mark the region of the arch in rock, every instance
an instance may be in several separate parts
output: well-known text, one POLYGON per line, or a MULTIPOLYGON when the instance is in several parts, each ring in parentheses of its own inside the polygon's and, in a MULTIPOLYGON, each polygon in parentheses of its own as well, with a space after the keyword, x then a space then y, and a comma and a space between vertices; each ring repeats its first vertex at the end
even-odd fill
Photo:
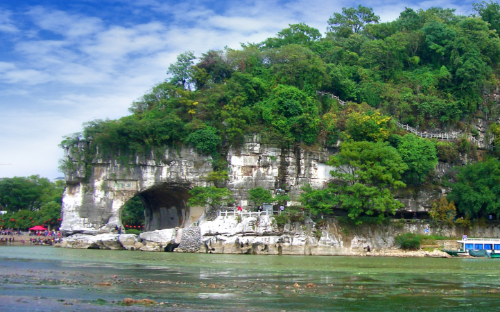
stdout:
MULTIPOLYGON (((188 193, 191 188, 190 182, 185 184, 164 182, 153 186, 143 191, 138 192, 134 195, 140 198, 144 208, 144 231, 150 231, 175 228, 188 226, 198 219, 203 214, 204 210, 196 207, 190 208, 187 205, 188 199, 192 196, 188 193)), ((124 205, 121 206, 119 214, 121 223, 121 217, 124 205)))

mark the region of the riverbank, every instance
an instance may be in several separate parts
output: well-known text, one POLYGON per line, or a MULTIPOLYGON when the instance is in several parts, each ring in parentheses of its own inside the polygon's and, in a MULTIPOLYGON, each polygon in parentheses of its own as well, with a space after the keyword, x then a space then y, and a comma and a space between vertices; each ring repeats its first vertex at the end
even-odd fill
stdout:
POLYGON ((0 246, 28 246, 33 245, 30 243, 30 239, 42 240, 42 241, 47 239, 52 240, 55 238, 52 236, 41 236, 33 235, 31 236, 26 234, 22 234, 20 235, 1 235, 0 238, 6 239, 7 241, 0 242, 0 246), (11 237, 11 242, 8 242, 9 237, 10 239, 11 237), (12 240, 13 238, 14 240, 13 242, 12 240))

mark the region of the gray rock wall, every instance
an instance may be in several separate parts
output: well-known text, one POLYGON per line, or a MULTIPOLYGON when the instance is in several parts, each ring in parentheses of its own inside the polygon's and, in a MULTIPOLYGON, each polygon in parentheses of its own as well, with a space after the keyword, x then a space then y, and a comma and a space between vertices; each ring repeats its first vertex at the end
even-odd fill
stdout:
MULTIPOLYGON (((206 186, 213 185, 204 178, 212 171, 212 160, 210 156, 198 154, 195 149, 187 147, 166 149, 161 156, 138 157, 126 164, 120 164, 117 160, 100 157, 93 158, 89 174, 85 175, 85 167, 76 163, 83 158, 76 150, 89 148, 82 142, 75 148, 68 148, 67 153, 68 157, 74 160, 76 169, 67 175, 67 187, 63 196, 62 223, 60 230, 69 235, 77 233, 94 235, 113 232, 116 226, 123 226, 121 219, 123 205, 134 196, 139 195, 145 207, 145 231, 188 227, 199 220, 200 216, 204 219, 202 206, 195 209, 187 207, 188 191, 196 186, 206 186)), ((300 204, 293 200, 299 197, 301 187, 308 182, 315 188, 323 188, 330 178, 330 171, 334 169, 325 163, 337 150, 320 147, 303 147, 277 148, 278 144, 262 143, 258 136, 249 136, 241 147, 229 149, 227 156, 229 180, 226 185, 231 190, 236 201, 235 206, 241 206, 245 209, 250 209, 254 204, 248 200, 247 191, 252 188, 261 187, 274 191, 280 188, 286 190, 292 200, 288 205, 300 204)), ((401 193, 398 197, 406 206, 408 211, 424 211, 431 206, 431 202, 442 196, 443 190, 435 190, 409 194, 401 193)), ((443 173, 449 171, 449 166, 440 164, 438 170, 443 173)))
MULTIPOLYGON (((67 187, 63 197, 63 218, 61 229, 66 234, 82 233, 89 234, 109 233, 117 226, 122 226, 121 215, 123 205, 135 195, 140 195, 145 207, 146 222, 145 227, 149 231, 178 227, 186 227, 192 224, 191 211, 186 204, 189 197, 188 191, 195 186, 205 186, 212 185, 204 179, 212 170, 212 160, 210 156, 198 154, 193 148, 183 147, 177 150, 172 148, 166 149, 163 157, 138 157, 126 165, 121 164, 115 159, 108 159, 97 157, 93 159, 90 173, 86 178, 82 166, 76 166, 77 170, 67 175, 67 187)), ((259 187, 274 190, 281 188, 287 190, 292 198, 297 197, 303 184, 309 183, 315 187, 323 187, 330 177, 329 172, 332 168, 324 164, 335 151, 321 148, 307 150, 298 147, 287 149, 281 149, 272 144, 262 144, 258 136, 247 137, 245 144, 240 147, 229 150, 227 154, 229 179, 226 186, 232 191, 237 205, 247 208, 253 204, 247 200, 249 189, 259 187)), ((76 162, 80 159, 73 149, 68 149, 68 156, 76 162)), ((77 148, 86 149, 85 144, 81 143, 77 148)))

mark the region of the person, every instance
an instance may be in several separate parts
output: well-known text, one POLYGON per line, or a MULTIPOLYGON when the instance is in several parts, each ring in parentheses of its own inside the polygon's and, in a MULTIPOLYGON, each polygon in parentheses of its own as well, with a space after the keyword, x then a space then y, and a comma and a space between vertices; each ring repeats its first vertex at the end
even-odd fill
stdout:
POLYGON ((417 216, 416 211, 413 215, 413 219, 417 219, 417 216))
POLYGON ((263 211, 262 206, 258 206, 258 207, 257 211, 260 212, 262 212, 263 211))
POLYGON ((370 252, 371 250, 370 246, 368 244, 366 248, 367 252, 370 252))
POLYGON ((493 218, 492 214, 489 215, 489 220, 492 220, 493 218))
POLYGON ((284 210, 284 206, 282 205, 280 205, 280 211, 283 212, 284 210))

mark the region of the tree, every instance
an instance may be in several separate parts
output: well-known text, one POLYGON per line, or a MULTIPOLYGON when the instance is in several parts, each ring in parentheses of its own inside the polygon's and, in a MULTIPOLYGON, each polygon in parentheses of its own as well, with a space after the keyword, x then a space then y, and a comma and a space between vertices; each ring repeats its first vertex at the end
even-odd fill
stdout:
POLYGON ((325 213, 327 214, 332 212, 333 207, 337 204, 336 198, 332 188, 318 189, 313 189, 310 184, 307 184, 300 189, 303 191, 300 195, 299 200, 303 207, 314 214, 325 213))
POLYGON ((256 187, 258 188, 253 188, 247 191, 249 195, 249 199, 255 203, 255 205, 260 206, 264 204, 265 203, 270 203, 274 201, 273 197, 270 191, 265 189, 261 187, 256 187))
POLYGON ((292 44, 296 44, 301 45, 310 46, 321 38, 321 34, 318 30, 303 23, 297 24, 289 24, 290 27, 284 29, 277 34, 276 38, 270 38, 262 43, 266 48, 277 48, 285 45, 292 44))
POLYGON ((355 221, 361 214, 372 215, 377 212, 380 220, 384 219, 386 213, 394 214, 398 208, 402 208, 403 204, 395 199, 391 191, 397 188, 401 188, 406 186, 401 180, 401 175, 407 168, 396 149, 383 142, 343 142, 339 153, 331 158, 327 164, 337 168, 330 172, 333 180, 328 186, 336 196, 335 200, 340 207, 348 211, 348 216, 355 221))
POLYGON ((192 67, 196 58, 192 51, 187 51, 177 56, 177 61, 169 66, 167 73, 168 74, 172 75, 170 82, 174 84, 179 84, 183 86, 183 87, 187 89, 191 87, 189 87, 191 71, 191 65, 192 67))
POLYGON ((196 147, 201 153, 206 154, 216 154, 217 148, 221 143, 221 139, 217 132, 216 128, 208 127, 204 128, 206 129, 201 129, 194 132, 189 135, 186 141, 196 147))
POLYGON ((500 161, 491 158, 490 160, 467 165, 460 168, 456 177, 458 181, 451 185, 452 190, 448 195, 448 200, 454 201, 459 212, 465 216, 474 217, 483 217, 489 214, 494 214, 500 217, 500 161))
POLYGON ((304 141, 307 145, 315 142, 317 136, 319 123, 320 123, 318 111, 316 104, 313 99, 304 92, 292 86, 280 85, 273 90, 273 94, 269 97, 266 102, 261 103, 262 117, 267 124, 271 126, 280 134, 282 142, 290 143, 304 141))
POLYGON ((373 142, 386 141, 391 131, 389 130, 391 117, 381 115, 379 111, 369 111, 361 113, 356 112, 350 113, 347 123, 347 127, 346 131, 350 139, 357 141, 368 141, 373 142))
POLYGON ((397 147, 403 161, 407 164, 408 168, 402 175, 403 180, 406 184, 413 185, 421 185, 429 174, 436 166, 438 162, 436 146, 434 142, 420 138, 412 134, 409 134, 404 136, 400 139, 397 147))
POLYGON ((361 32, 366 24, 373 23, 379 23, 380 17, 374 14, 373 9, 359 5, 357 9, 352 7, 348 8, 342 7, 342 14, 338 13, 334 13, 334 16, 329 19, 328 22, 329 26, 327 30, 334 32, 335 35, 341 37, 347 37, 352 34, 361 32))
POLYGON ((226 188, 218 188, 213 186, 207 187, 201 187, 197 186, 188 192, 193 197, 189 197, 188 206, 204 206, 208 205, 213 209, 217 209, 223 204, 228 204, 234 202, 231 191, 226 188))
POLYGON ((482 1, 477 3, 473 3, 473 8, 475 12, 480 15, 483 20, 489 23, 489 28, 498 32, 500 31, 500 6, 497 2, 489 1, 491 2, 482 1))
POLYGON ((122 209, 122 223, 125 225, 131 225, 140 226, 144 224, 145 218, 144 207, 142 202, 139 196, 134 196, 133 198, 127 201, 124 205, 122 209))
POLYGON ((432 219, 436 221, 440 221, 445 223, 450 226, 452 226, 456 215, 456 208, 453 201, 449 202, 444 195, 439 201, 434 202, 431 209, 429 213, 432 219))
POLYGON ((21 177, 5 178, 0 181, 0 205, 4 210, 11 211, 26 210, 37 211, 45 203, 53 201, 61 204, 63 186, 52 183, 47 178, 43 178, 38 175, 33 175, 29 177, 21 177))

